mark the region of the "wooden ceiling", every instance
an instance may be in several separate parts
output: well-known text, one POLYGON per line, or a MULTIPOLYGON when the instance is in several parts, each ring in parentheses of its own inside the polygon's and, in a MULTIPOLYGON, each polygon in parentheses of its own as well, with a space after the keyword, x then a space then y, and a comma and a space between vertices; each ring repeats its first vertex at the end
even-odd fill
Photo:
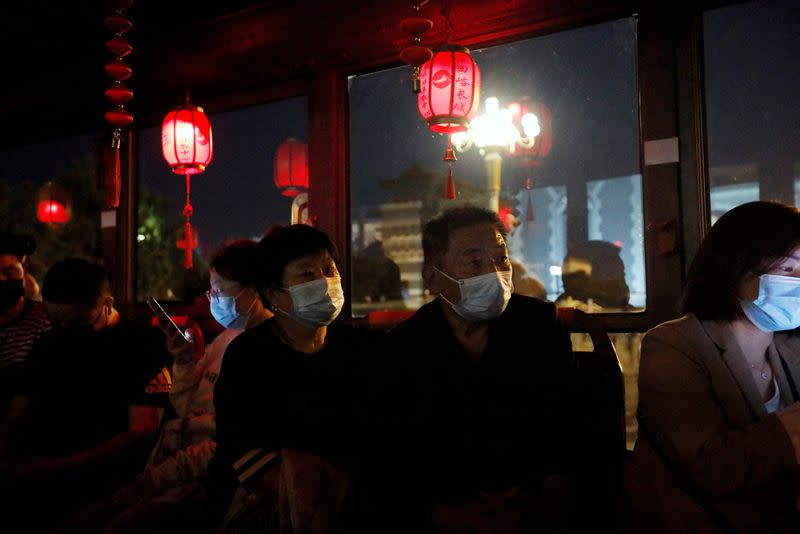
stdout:
MULTIPOLYGON (((274 88, 311 78, 318 69, 330 66, 349 73, 402 64, 397 54, 410 40, 398 27, 401 19, 412 14, 411 0, 266 1, 228 0, 192 5, 174 0, 140 0, 126 11, 134 25, 127 37, 135 48, 128 61, 135 72, 128 83, 136 95, 126 107, 134 114, 137 126, 154 124, 170 108, 181 101, 188 86, 195 101, 213 112, 275 97, 274 88)), ((103 44, 111 35, 102 20, 114 11, 108 1, 93 0, 84 2, 28 2, 9 9, 0 18, 0 47, 6 53, 0 90, 0 148, 105 129, 104 113, 110 106, 102 94, 110 84, 102 66, 111 59, 103 44)), ((616 0, 431 0, 422 7, 422 13, 434 21, 434 28, 424 36, 423 43, 433 47, 447 40, 445 12, 449 12, 452 40, 468 46, 494 44, 515 36, 541 33, 633 12, 635 1, 616 0)))

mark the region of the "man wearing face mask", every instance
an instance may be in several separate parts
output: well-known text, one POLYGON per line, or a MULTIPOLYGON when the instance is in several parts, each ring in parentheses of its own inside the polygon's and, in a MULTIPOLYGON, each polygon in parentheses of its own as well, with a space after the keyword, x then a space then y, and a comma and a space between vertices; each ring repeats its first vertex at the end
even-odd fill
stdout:
POLYGON ((336 532, 353 532, 344 515, 361 427, 357 412, 363 386, 360 371, 367 346, 367 333, 335 321, 343 306, 344 296, 336 260, 336 250, 328 235, 312 227, 299 224, 274 229, 259 242, 259 294, 275 316, 240 334, 227 348, 214 392, 217 421, 217 451, 212 464, 212 486, 220 492, 213 497, 220 516, 226 515, 222 530, 233 530, 273 522, 292 532, 316 532, 307 528, 334 528, 336 532))
POLYGON ((13 495, 2 501, 10 514, 19 515, 32 531, 44 531, 95 498, 107 494, 140 471, 153 444, 167 396, 158 379, 168 361, 163 335, 155 328, 134 323, 122 317, 115 308, 107 275, 100 267, 82 259, 72 258, 58 262, 48 271, 43 284, 44 305, 54 327, 37 341, 26 364, 19 395, 14 398, 0 441, 0 457, 11 470, 13 495))
POLYGON ((25 258, 34 252, 36 244, 32 237, 0 232, 0 424, 4 423, 10 402, 20 381, 25 362, 35 341, 44 332, 51 328, 42 304, 24 297, 25 258))
MULTIPOLYGON (((379 411, 375 418, 385 422, 385 449, 390 452, 389 500, 409 502, 409 496, 420 495, 420 516, 431 518, 434 532, 491 532, 554 531, 562 526, 568 470, 566 461, 575 368, 569 335, 557 317, 554 304, 513 293, 511 266, 506 245, 504 227, 495 213, 478 207, 461 207, 450 210, 426 224, 423 231, 424 264, 423 274, 427 287, 439 297, 419 309, 415 315, 389 332, 381 360, 387 371, 375 373, 385 379, 376 383, 379 411), (392 490, 405 492, 392 497, 392 490)), ((406 524, 398 530, 411 530, 406 524)))

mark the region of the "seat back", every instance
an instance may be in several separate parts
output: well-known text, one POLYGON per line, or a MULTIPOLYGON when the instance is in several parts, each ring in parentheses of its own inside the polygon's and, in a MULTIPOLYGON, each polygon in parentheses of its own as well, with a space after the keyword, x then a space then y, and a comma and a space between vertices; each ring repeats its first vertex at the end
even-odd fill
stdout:
POLYGON ((574 351, 578 369, 578 383, 576 399, 575 439, 577 443, 573 467, 578 471, 579 484, 577 495, 582 517, 589 518, 586 528, 602 524, 611 527, 620 525, 622 510, 622 475, 626 454, 625 393, 622 369, 614 347, 600 319, 576 308, 561 307, 557 310, 559 318, 570 333, 589 334, 593 347, 591 351, 574 351))

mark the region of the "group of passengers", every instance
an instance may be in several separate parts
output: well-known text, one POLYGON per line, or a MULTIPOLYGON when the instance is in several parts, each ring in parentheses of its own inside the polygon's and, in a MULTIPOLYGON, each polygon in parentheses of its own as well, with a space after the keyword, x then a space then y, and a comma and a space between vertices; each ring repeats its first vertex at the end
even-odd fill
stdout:
POLYGON ((411 532, 484 534, 585 531, 610 527, 646 532, 794 532, 800 492, 800 337, 793 332, 800 324, 800 211, 772 202, 755 202, 736 207, 720 218, 702 244, 689 272, 683 317, 650 330, 643 343, 640 376, 640 436, 625 469, 624 525, 618 523, 616 476, 597 478, 587 461, 596 438, 580 430, 589 388, 553 302, 515 294, 504 226, 494 212, 470 206, 450 209, 424 225, 424 286, 438 297, 386 332, 339 317, 344 301, 336 248, 326 234, 306 224, 273 228, 261 241, 230 242, 210 260, 210 313, 224 329, 207 347, 198 328, 180 331, 163 321, 160 330, 129 321, 116 310, 107 275, 99 267, 79 258, 60 261, 49 270, 42 284, 43 305, 33 303, 23 295, 25 242, 11 235, 0 235, 0 378, 13 396, 0 436, 0 508, 27 531, 285 533, 411 532))

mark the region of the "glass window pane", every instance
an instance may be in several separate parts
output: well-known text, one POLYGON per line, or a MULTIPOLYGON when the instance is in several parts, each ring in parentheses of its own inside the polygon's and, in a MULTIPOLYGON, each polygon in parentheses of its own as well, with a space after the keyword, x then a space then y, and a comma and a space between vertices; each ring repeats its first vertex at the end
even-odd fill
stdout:
MULTIPOLYGON (((432 133, 416 109, 417 97, 411 91, 411 67, 401 67, 350 78, 350 164, 353 276, 352 304, 355 316, 382 309, 416 308, 429 299, 421 279, 421 227, 446 207, 468 202, 496 210, 509 229, 508 243, 513 256, 517 291, 554 300, 565 292, 563 270, 565 257, 581 255, 582 263, 594 261, 584 250, 593 241, 616 243, 617 281, 620 288, 627 283, 632 298, 617 302, 614 311, 635 311, 645 306, 637 81, 636 20, 628 18, 471 52, 481 71, 481 106, 467 136, 453 139, 458 158, 453 167, 458 200, 444 200, 448 166, 442 159, 448 141, 444 135, 432 133), (591 203, 589 183, 607 183, 608 187, 599 198, 607 209, 591 203), (497 120, 505 132, 515 132, 520 141, 495 140, 497 120)), ((580 300, 593 299, 592 311, 612 311, 596 304, 605 297, 590 293, 602 283, 583 284, 580 300)), ((583 283, 567 275, 567 293, 571 282, 583 283)))
MULTIPOLYGON (((161 126, 140 130, 137 251, 138 275, 137 297, 140 302, 150 295, 166 300, 192 301, 203 297, 208 285, 208 263, 213 253, 228 241, 236 239, 260 239, 268 228, 275 224, 290 224, 294 199, 281 193, 274 180, 274 161, 277 150, 286 140, 295 139, 301 147, 307 139, 307 97, 299 97, 209 116, 213 135, 213 159, 203 173, 191 176, 192 229, 196 230, 197 244, 193 252, 193 265, 190 270, 184 269, 184 223, 183 210, 186 199, 185 177, 172 172, 161 153, 161 126)), ((293 152, 292 157, 302 159, 302 151, 293 152)), ((307 197, 299 193, 295 198, 298 202, 307 197)))
POLYGON ((742 203, 754 200, 773 200, 798 205, 797 178, 800 165, 800 138, 797 134, 800 121, 800 101, 797 89, 800 85, 800 71, 797 59, 800 55, 800 11, 795 0, 765 0, 743 3, 707 11, 704 15, 704 44, 707 135, 712 224, 727 210, 742 203))
POLYGON ((68 138, 46 143, 0 150, 0 230, 32 234, 37 242, 37 249, 28 259, 28 270, 40 285, 47 270, 56 262, 69 256, 79 256, 101 261, 102 255, 100 219, 103 203, 102 190, 98 188, 98 156, 103 142, 111 142, 99 133, 68 138))

